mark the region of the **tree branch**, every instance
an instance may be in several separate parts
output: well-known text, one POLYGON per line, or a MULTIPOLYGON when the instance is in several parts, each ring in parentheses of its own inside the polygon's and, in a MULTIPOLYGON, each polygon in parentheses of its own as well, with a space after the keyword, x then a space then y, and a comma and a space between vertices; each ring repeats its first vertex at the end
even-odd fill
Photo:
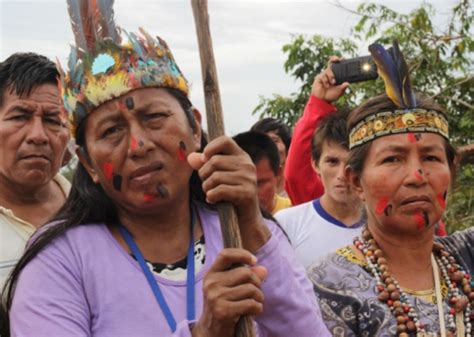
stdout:
POLYGON ((472 80, 474 80, 474 76, 469 76, 465 78, 446 87, 436 94, 431 97, 433 99, 435 99, 440 96, 448 90, 452 88, 468 82, 472 80))
POLYGON ((458 103, 466 107, 471 110, 474 110, 474 105, 472 105, 460 99, 453 97, 446 96, 442 95, 441 95, 437 97, 439 98, 443 98, 444 99, 453 101, 458 103))

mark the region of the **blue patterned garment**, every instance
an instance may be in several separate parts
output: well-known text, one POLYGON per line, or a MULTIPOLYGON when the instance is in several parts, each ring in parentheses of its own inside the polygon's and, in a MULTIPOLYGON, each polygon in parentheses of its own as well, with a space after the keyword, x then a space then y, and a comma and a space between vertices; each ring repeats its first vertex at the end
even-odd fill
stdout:
MULTIPOLYGON (((325 322, 333 336, 396 336, 396 321, 388 306, 378 300, 375 280, 366 268, 365 262, 358 259, 349 247, 345 247, 318 260, 308 269, 308 275, 313 284, 325 322)), ((437 335, 439 334, 438 313, 434 291, 418 292, 405 291, 427 332, 437 335)), ((456 235, 438 240, 445 245, 446 249, 450 251, 468 271, 472 276, 474 268, 473 250, 474 244, 474 229, 470 229, 456 235)), ((443 284, 444 312, 448 313, 447 298, 447 287, 443 284)))

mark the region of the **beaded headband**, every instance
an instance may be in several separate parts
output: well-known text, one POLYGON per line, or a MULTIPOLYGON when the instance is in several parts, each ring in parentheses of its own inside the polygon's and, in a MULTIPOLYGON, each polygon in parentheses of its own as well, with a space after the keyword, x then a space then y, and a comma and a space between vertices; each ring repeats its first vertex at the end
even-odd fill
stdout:
POLYGON ((388 135, 413 132, 413 133, 428 132, 439 134, 449 140, 448 127, 448 123, 444 115, 434 110, 419 109, 414 109, 405 110, 394 110, 381 112, 368 116, 353 127, 349 135, 349 149, 356 147, 377 138, 388 135))
POLYGON ((59 86, 65 111, 68 113, 73 137, 78 126, 93 109, 108 101, 135 89, 149 87, 164 87, 175 88, 188 95, 189 90, 187 82, 177 65, 168 46, 165 41, 158 37, 154 38, 141 28, 139 34, 129 33, 115 25, 113 9, 113 0, 68 0, 68 9, 75 38, 76 46, 71 46, 71 51, 68 63, 68 72, 64 72, 60 65, 58 65, 61 76, 59 86), (122 44, 121 30, 126 36, 128 41, 122 44))
POLYGON ((366 117, 355 125, 349 132, 349 150, 366 143, 380 137, 394 134, 415 132, 413 133, 427 132, 439 134, 449 140, 449 129, 446 117, 441 113, 437 111, 417 108, 416 97, 412 89, 408 71, 408 67, 396 41, 394 41, 393 47, 387 50, 379 44, 373 44, 369 46, 369 50, 377 66, 377 70, 384 82, 387 95, 390 99, 399 109, 380 112, 375 113, 366 117))

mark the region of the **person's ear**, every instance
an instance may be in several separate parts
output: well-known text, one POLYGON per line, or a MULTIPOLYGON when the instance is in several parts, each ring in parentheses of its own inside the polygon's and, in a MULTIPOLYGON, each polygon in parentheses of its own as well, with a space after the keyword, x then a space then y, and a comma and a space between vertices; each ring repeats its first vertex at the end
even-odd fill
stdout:
POLYGON ((98 184, 100 180, 99 181, 99 176, 97 172, 92 166, 90 161, 87 157, 84 151, 81 147, 77 147, 76 150, 76 154, 80 162, 84 167, 90 176, 94 183, 98 184))
POLYGON ((346 166, 345 169, 345 174, 346 180, 350 186, 350 187, 362 201, 365 201, 364 191, 362 186, 360 177, 348 166, 346 166))
POLYGON ((281 165, 279 165, 277 171, 276 177, 278 177, 283 176, 284 172, 283 171, 283 166, 281 165))
POLYGON ((311 159, 311 166, 316 173, 319 177, 321 176, 319 166, 318 168, 318 163, 315 161, 317 160, 311 159))
POLYGON ((192 110, 194 117, 195 123, 195 127, 193 131, 193 137, 196 148, 196 150, 199 150, 201 146, 201 142, 202 132, 201 125, 202 119, 201 114, 198 109, 197 109, 193 107, 192 110))

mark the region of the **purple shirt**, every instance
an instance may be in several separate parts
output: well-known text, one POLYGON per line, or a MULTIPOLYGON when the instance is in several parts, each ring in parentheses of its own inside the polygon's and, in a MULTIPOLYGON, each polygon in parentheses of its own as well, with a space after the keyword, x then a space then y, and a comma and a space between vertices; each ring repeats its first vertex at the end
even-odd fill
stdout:
MULTIPOLYGON (((172 333, 138 264, 119 244, 104 224, 88 224, 71 229, 44 249, 24 268, 18 282, 10 316, 12 336, 59 337, 91 336, 110 337, 132 336, 139 337, 192 336, 186 318, 186 281, 172 281, 154 275, 178 324, 177 331, 172 333)), ((265 295, 264 313, 255 318, 259 337, 288 337, 330 336, 324 324, 310 283, 283 233, 273 222, 267 222, 273 237, 256 253, 259 263, 268 269, 268 277, 262 286, 265 295)), ((203 305, 202 283, 204 276, 223 247, 218 214, 201 206, 199 212, 206 242, 206 263, 196 275, 196 317, 200 317, 203 305)))

